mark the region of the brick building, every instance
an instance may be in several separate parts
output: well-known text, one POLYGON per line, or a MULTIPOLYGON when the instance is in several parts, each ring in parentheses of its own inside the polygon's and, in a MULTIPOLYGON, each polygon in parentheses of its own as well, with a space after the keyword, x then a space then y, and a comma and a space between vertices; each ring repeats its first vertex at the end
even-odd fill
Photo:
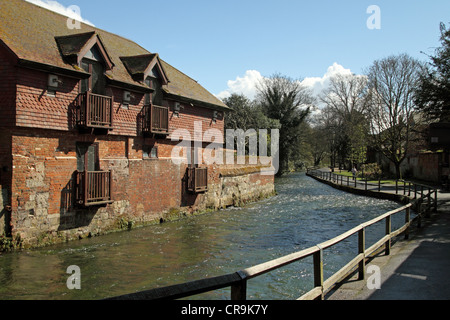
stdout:
POLYGON ((114 229, 168 219, 173 215, 182 215, 199 209, 223 207, 237 201, 248 201, 273 192, 273 176, 263 176, 257 167, 246 169, 244 174, 232 166, 206 165, 196 166, 173 162, 173 147, 179 143, 172 140, 176 129, 183 129, 192 135, 191 142, 198 146, 192 153, 201 154, 205 147, 213 142, 219 145, 224 143, 207 133, 214 132, 224 133, 224 117, 229 108, 195 81, 160 58, 158 54, 150 52, 130 40, 84 24, 78 29, 69 28, 65 17, 20 0, 1 1, 0 6, 0 172, 0 235, 19 238, 26 244, 37 245, 44 239, 63 240, 99 234, 114 229), (240 187, 226 194, 227 184, 240 187), (200 136, 194 129, 202 129, 200 136))

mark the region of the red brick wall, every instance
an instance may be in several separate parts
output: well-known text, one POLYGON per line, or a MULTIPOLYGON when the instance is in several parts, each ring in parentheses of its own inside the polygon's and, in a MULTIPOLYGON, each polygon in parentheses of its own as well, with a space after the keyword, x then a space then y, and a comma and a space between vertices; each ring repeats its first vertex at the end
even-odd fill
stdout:
MULTIPOLYGON (((46 234, 51 233, 58 239, 57 232, 62 231, 70 233, 100 233, 111 228, 115 228, 119 219, 144 223, 166 217, 167 212, 183 209, 189 212, 210 207, 219 207, 232 204, 229 200, 219 200, 224 196, 220 166, 213 164, 208 167, 208 178, 209 192, 205 194, 192 194, 187 191, 186 180, 186 164, 176 165, 169 159, 143 159, 142 145, 152 139, 134 138, 115 136, 100 136, 82 135, 75 132, 64 132, 53 130, 17 128, 12 131, 12 176, 11 195, 13 235, 19 235, 28 243, 32 243, 46 234), (76 142, 84 142, 99 143, 100 170, 112 170, 112 196, 114 203, 98 208, 81 208, 76 206, 73 195, 74 187, 74 174, 77 169, 76 142)), ((256 200, 261 193, 270 192, 270 187, 273 183, 273 176, 263 176, 253 169, 245 179, 245 171, 238 170, 237 181, 231 181, 231 186, 239 188, 241 181, 245 186, 239 193, 244 201, 256 200)), ((169 150, 174 144, 161 141, 154 141, 162 150, 169 150)), ((234 167, 227 164, 228 169, 234 167)))
POLYGON ((418 179, 433 182, 439 182, 441 178, 441 170, 439 166, 439 157, 442 156, 438 153, 420 153, 416 155, 415 166, 411 166, 413 170, 414 177, 418 179))

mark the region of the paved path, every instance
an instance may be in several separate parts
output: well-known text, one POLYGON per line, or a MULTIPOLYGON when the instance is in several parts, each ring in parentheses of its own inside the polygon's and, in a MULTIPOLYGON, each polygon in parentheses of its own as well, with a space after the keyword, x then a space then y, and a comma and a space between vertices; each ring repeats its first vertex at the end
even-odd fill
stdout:
MULTIPOLYGON (((431 218, 424 218, 420 229, 413 228, 408 241, 399 236, 391 249, 391 255, 387 256, 382 253, 369 261, 366 266, 368 268, 373 265, 379 267, 381 278, 381 289, 369 289, 367 285, 374 278, 375 274, 366 272, 366 280, 358 281, 356 275, 352 277, 327 295, 327 300, 450 300, 450 192, 438 191, 438 213, 432 213, 431 218)), ((390 191, 395 193, 395 187, 390 191)))

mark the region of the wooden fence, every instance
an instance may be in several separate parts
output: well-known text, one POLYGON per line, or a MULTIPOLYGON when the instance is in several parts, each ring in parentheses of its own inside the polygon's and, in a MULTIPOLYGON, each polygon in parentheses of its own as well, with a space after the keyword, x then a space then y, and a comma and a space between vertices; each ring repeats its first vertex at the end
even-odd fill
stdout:
POLYGON ((366 191, 370 190, 380 192, 390 189, 394 193, 397 195, 402 195, 411 197, 415 200, 419 198, 424 198, 425 193, 428 202, 434 202, 435 207, 434 210, 437 211, 437 189, 431 186, 399 179, 395 180, 395 184, 389 185, 385 185, 381 184, 381 179, 379 179, 375 182, 368 182, 374 180, 362 179, 359 180, 354 177, 345 176, 330 172, 314 169, 308 169, 306 174, 313 176, 320 178, 320 179, 332 182, 338 185, 363 189, 366 191), (434 197, 434 200, 429 198, 434 197))

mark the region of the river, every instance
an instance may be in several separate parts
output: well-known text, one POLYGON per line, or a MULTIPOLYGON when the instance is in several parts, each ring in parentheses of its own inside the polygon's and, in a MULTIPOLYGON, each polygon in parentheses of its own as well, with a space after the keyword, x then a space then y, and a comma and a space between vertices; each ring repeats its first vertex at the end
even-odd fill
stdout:
MULTIPOLYGON (((38 249, 0 255, 0 300, 94 300, 235 272, 309 247, 332 238, 362 223, 399 206, 396 202, 359 196, 343 192, 309 178, 303 173, 295 173, 276 180, 277 196, 240 208, 231 208, 188 218, 178 221, 38 249), (71 276, 67 272, 67 267, 77 265, 81 271, 80 289, 67 289, 67 279, 71 276)), ((249 281, 248 286, 248 299, 280 300, 295 299, 313 287, 312 258, 303 260, 249 281)), ((324 251, 324 273, 326 278, 353 258, 357 252, 357 241, 354 236, 337 246, 324 251)), ((383 235, 384 223, 367 230, 366 248, 383 235)), ((229 288, 195 297, 199 299, 229 299, 229 288)), ((394 216, 392 223, 393 231, 405 221, 403 216, 394 216)))

